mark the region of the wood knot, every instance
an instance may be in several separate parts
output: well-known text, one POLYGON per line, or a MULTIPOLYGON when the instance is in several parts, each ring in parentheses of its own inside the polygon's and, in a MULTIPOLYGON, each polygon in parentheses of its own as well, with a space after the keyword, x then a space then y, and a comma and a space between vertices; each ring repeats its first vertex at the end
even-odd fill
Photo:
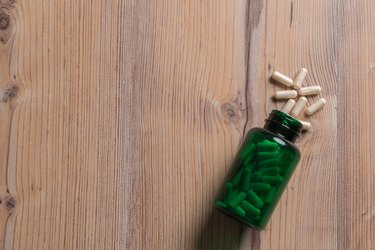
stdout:
POLYGON ((5 205, 5 206, 9 211, 13 211, 16 206, 16 198, 15 200, 13 196, 9 196, 4 199, 5 205))
POLYGON ((4 44, 8 42, 11 39, 12 35, 13 31, 12 33, 13 26, 12 19, 13 17, 9 9, 5 7, 4 7, 0 9, 0 42, 4 43, 4 44))
POLYGON ((9 27, 10 23, 10 16, 8 14, 4 13, 0 13, 0 30, 5 30, 9 27))
POLYGON ((0 3, 6 5, 13 5, 14 4, 14 0, 0 0, 0 3))
POLYGON ((16 97, 19 91, 19 87, 17 85, 13 84, 6 88, 2 94, 2 100, 3 102, 7 102, 16 97))
POLYGON ((226 119, 232 122, 238 122, 242 117, 242 113, 244 110, 239 106, 230 103, 226 103, 222 105, 221 110, 223 114, 226 119))

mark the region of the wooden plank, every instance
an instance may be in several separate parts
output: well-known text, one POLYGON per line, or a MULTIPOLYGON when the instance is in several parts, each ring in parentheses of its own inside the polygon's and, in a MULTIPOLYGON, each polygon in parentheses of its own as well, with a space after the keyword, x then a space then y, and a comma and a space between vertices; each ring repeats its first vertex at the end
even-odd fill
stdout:
POLYGON ((335 35, 338 42, 337 51, 337 61, 338 125, 337 129, 338 137, 338 204, 337 208, 338 214, 337 226, 339 234, 338 243, 338 249, 373 249, 375 245, 375 153, 374 146, 375 132, 373 110, 375 103, 373 96, 375 92, 373 87, 375 82, 375 52, 374 35, 375 25, 373 21, 375 16, 371 9, 375 8, 375 3, 371 1, 361 1, 355 4, 349 2, 341 4, 337 10, 339 29, 335 35))
MULTIPOLYGON (((336 103, 335 60, 335 48, 331 38, 334 31, 333 13, 336 2, 317 1, 306 3, 291 1, 284 2, 276 1, 269 1, 267 5, 266 28, 266 63, 267 67, 266 80, 262 85, 267 85, 267 97, 280 87, 267 84, 267 78, 275 68, 293 77, 302 66, 310 70, 303 86, 320 85, 323 90, 321 96, 308 97, 308 106, 323 96, 328 102, 323 111, 310 118, 301 116, 302 119, 310 121, 313 126, 313 132, 304 134, 297 143, 302 155, 301 161, 280 202, 266 231, 261 234, 261 249, 337 249, 337 196, 337 163, 336 112, 335 108, 336 103)), ((267 111, 275 107, 273 103, 269 103, 265 106, 267 111)), ((282 103, 276 105, 281 108, 282 103)))
POLYGON ((138 1, 134 0, 86 1, 0 0, 0 249, 308 249, 372 249, 375 244, 374 179, 375 175, 373 142, 375 134, 371 109, 374 103, 372 86, 374 82, 373 3, 369 0, 362 0, 355 3, 319 0, 310 2, 269 0, 207 1, 138 1), (266 231, 258 232, 244 227, 213 210, 213 200, 246 131, 255 126, 262 126, 266 116, 272 109, 281 107, 282 103, 274 103, 270 98, 280 87, 270 82, 269 78, 274 68, 293 77, 302 65, 310 69, 305 85, 320 84, 328 103, 323 111, 311 118, 314 130, 297 141, 302 153, 302 159, 266 231))

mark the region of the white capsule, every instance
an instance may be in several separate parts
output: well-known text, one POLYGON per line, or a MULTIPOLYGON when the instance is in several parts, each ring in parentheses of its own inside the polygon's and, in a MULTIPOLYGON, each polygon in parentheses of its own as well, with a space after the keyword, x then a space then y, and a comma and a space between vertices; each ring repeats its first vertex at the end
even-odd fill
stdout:
POLYGON ((306 121, 299 120, 299 121, 302 125, 302 130, 309 131, 311 130, 311 123, 306 121))
POLYGON ((301 86, 308 72, 309 71, 305 68, 301 68, 297 75, 295 79, 294 78, 293 87, 296 89, 300 89, 301 86))
POLYGON ((283 113, 289 114, 293 108, 296 102, 294 101, 296 100, 290 99, 289 99, 281 109, 280 111, 285 112, 283 113))
POLYGON ((276 91, 276 93, 274 95, 275 99, 289 99, 297 97, 298 94, 297 91, 293 90, 287 90, 283 91, 276 91))
POLYGON ((297 117, 305 106, 307 102, 307 98, 305 97, 300 97, 296 104, 291 112, 291 114, 292 116, 297 117))
POLYGON ((271 77, 275 80, 289 87, 292 86, 293 82, 293 80, 287 76, 279 72, 275 71, 273 72, 271 77))
POLYGON ((322 109, 325 104, 326 104, 326 100, 323 98, 320 99, 309 107, 307 108, 305 113, 310 116, 322 109))
POLYGON ((314 95, 319 94, 321 91, 321 87, 319 86, 309 86, 311 87, 306 87, 300 88, 298 92, 300 96, 314 95))

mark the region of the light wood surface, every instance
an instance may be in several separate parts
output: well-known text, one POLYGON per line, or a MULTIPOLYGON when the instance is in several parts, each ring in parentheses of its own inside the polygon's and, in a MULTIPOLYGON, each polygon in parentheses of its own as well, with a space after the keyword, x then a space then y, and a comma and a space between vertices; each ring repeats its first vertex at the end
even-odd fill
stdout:
MULTIPOLYGON (((259 249, 320 249, 375 249, 375 131, 373 110, 375 105, 375 2, 371 0, 350 1, 326 0, 303 1, 217 0, 116 0, 110 1, 0 0, 0 249, 200 249, 204 250, 259 249), (262 126, 266 116, 273 108, 282 108, 283 102, 274 103, 270 98, 276 90, 283 89, 269 81, 272 71, 277 70, 293 77, 302 65, 310 70, 304 85, 321 85, 328 105, 323 110, 307 120, 312 122, 313 131, 302 136, 297 143, 302 153, 302 159, 266 230, 260 233, 244 227, 213 210, 213 197, 220 187, 235 153, 246 131, 255 126, 262 126)), ((312 97, 309 102, 317 101, 319 97, 312 97)))

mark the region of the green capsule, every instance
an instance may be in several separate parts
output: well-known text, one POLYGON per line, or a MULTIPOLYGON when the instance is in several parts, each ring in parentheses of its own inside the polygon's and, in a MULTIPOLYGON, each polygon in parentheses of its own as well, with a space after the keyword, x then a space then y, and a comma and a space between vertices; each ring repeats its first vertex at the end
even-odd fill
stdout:
POLYGON ((256 158, 256 154, 254 152, 246 158, 243 163, 244 166, 247 167, 251 167, 251 164, 254 163, 254 162, 256 158))
POLYGON ((228 203, 229 207, 230 207, 234 209, 245 199, 246 195, 244 192, 240 192, 232 196, 229 202, 228 203))
POLYGON ((264 205, 263 201, 261 199, 253 190, 249 190, 247 193, 247 197, 249 201, 253 204, 259 209, 263 207, 264 205))
POLYGON ((266 183, 251 183, 250 186, 251 189, 258 191, 269 191, 271 189, 271 185, 270 185, 266 183))
POLYGON ((279 157, 279 152, 277 151, 273 151, 271 152, 257 152, 257 157, 258 161, 273 159, 278 159, 279 157))
POLYGON ((246 147, 245 148, 242 152, 241 154, 241 158, 244 159, 248 157, 248 155, 253 154, 256 148, 256 147, 254 143, 252 143, 246 147))
POLYGON ((242 207, 238 206, 235 208, 234 207, 234 212, 241 217, 244 217, 246 214, 246 212, 242 207))
POLYGON ((269 204, 271 204, 274 200, 277 190, 276 188, 272 188, 266 197, 264 201, 264 203, 269 204))
POLYGON ((283 181, 283 177, 279 176, 281 175, 273 176, 265 176, 267 175, 261 177, 262 182, 268 183, 275 184, 281 183, 283 181))
POLYGON ((251 172, 249 169, 244 169, 242 176, 240 186, 241 184, 241 190, 247 192, 245 191, 249 190, 250 186, 251 172))
POLYGON ((273 167, 277 166, 279 162, 279 159, 277 158, 273 158, 275 159, 268 159, 262 160, 257 162, 257 166, 260 168, 264 168, 273 167))
POLYGON ((220 201, 216 201, 216 205, 223 208, 226 208, 226 204, 224 202, 220 201))
POLYGON ((243 170, 244 172, 244 168, 241 168, 237 173, 231 180, 231 184, 232 182, 233 186, 237 186, 240 182, 242 175, 243 170))
POLYGON ((234 193, 233 188, 233 184, 229 182, 228 183, 227 182, 225 186, 226 188, 226 193, 224 198, 224 202, 227 203, 228 203, 229 199, 230 200, 234 193))
POLYGON ((252 217, 256 217, 260 215, 260 210, 247 201, 245 200, 241 202, 241 207, 245 210, 248 215, 252 217))
POLYGON ((263 141, 257 144, 257 147, 258 151, 268 152, 270 151, 274 151, 278 149, 279 149, 279 147, 277 143, 266 140, 263 140, 263 141))
POLYGON ((259 215, 257 216, 252 220, 254 220, 256 221, 260 219, 260 215, 259 215))
POLYGON ((262 174, 261 175, 260 171, 256 171, 256 173, 255 171, 251 177, 251 181, 256 182, 261 180, 262 174))
POLYGON ((263 168, 259 170, 262 175, 278 175, 281 171, 279 167, 266 167, 268 168, 263 168))

